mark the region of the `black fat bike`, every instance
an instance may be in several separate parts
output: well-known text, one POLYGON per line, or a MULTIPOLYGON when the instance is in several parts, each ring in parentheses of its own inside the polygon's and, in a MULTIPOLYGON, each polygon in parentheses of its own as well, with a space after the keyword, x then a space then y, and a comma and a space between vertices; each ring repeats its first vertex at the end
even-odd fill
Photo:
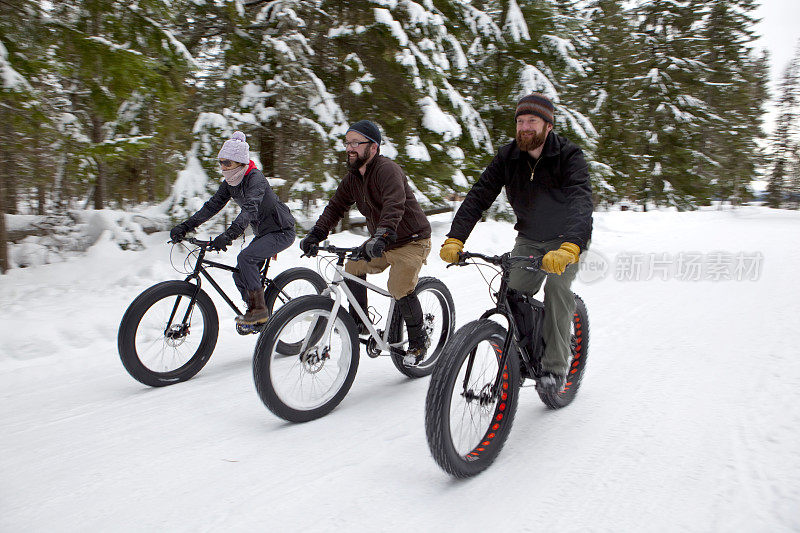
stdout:
MULTIPOLYGON (((210 297, 201 287, 203 276, 237 315, 242 313, 208 271, 209 267, 237 273, 239 268, 205 259, 212 242, 190 238, 184 241, 195 246, 189 251, 186 261, 189 265, 194 257, 194 265, 184 280, 163 281, 145 290, 130 305, 123 316, 118 333, 118 350, 123 365, 131 376, 145 385, 159 387, 186 381, 198 373, 208 361, 216 346, 219 328, 219 320, 216 308, 210 297)), ((270 260, 268 257, 261 269, 261 278, 265 293, 265 302, 271 313, 292 299, 302 295, 321 293, 327 286, 321 276, 313 270, 301 267, 287 269, 271 279, 267 276, 270 260)), ((236 324, 237 332, 242 335, 259 333, 266 325, 244 326, 236 324)), ((284 351, 292 348, 283 346, 284 351)))
MULTIPOLYGON (((458 329, 446 346, 430 382, 426 400, 426 436, 432 455, 441 468, 453 476, 462 478, 476 475, 488 467, 496 458, 509 435, 517 407, 520 388, 525 378, 536 380, 541 375, 540 362, 544 347, 542 336, 543 303, 533 298, 525 298, 522 304, 532 306, 533 331, 521 341, 522 329, 518 323, 509 300, 508 279, 511 267, 525 261, 521 268, 539 270, 542 258, 506 254, 495 256, 463 252, 457 265, 482 264, 468 259, 475 258, 500 267, 500 288, 494 295, 496 307, 487 311, 477 320, 468 323, 458 329), (494 314, 504 317, 508 327, 490 319, 494 314)), ((580 297, 575 294, 576 308, 572 319, 571 355, 565 388, 558 392, 548 393, 537 389, 541 400, 549 407, 554 409, 566 406, 575 398, 585 371, 589 341, 589 324, 586 306, 580 297)))
POLYGON ((430 343, 425 357, 418 365, 408 366, 403 362, 408 338, 404 319, 389 292, 343 270, 345 258, 358 259, 360 247, 345 248, 323 245, 318 251, 333 254, 324 258, 333 273, 326 289, 321 295, 304 296, 291 301, 276 312, 260 336, 254 352, 253 373, 257 391, 265 406, 278 416, 291 422, 306 422, 326 415, 342 401, 353 383, 359 363, 360 347, 362 343, 369 357, 389 356, 397 369, 406 376, 416 378, 430 375, 454 329, 455 311, 451 294, 443 282, 431 277, 420 277, 415 289, 423 310, 423 325, 430 343), (382 318, 374 318, 378 313, 363 309, 344 282, 346 278, 390 299, 385 329, 375 329, 382 318), (343 304, 348 300, 369 331, 360 337, 355 321, 343 304))

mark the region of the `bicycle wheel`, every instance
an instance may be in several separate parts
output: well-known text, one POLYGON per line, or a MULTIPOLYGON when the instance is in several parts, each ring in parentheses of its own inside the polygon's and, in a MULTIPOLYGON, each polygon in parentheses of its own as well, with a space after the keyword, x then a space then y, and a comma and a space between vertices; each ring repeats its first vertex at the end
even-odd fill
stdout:
POLYGON ((588 312, 584 302, 578 295, 575 295, 576 309, 573 316, 571 339, 571 353, 569 369, 566 385, 563 390, 554 394, 548 394, 539 392, 539 396, 543 403, 549 407, 555 409, 564 407, 572 402, 577 393, 584 375, 587 359, 589 343, 589 327, 588 312))
POLYGON ((488 467, 495 459, 505 442, 512 426, 517 406, 520 383, 518 357, 514 355, 510 356, 501 374, 499 367, 500 358, 507 331, 497 323, 487 319, 481 319, 467 324, 458 330, 446 346, 439 363, 433 373, 426 398, 426 435, 432 455, 441 468, 453 476, 462 478, 476 475, 488 467), (499 391, 493 391, 499 372, 501 376, 499 391))
POLYGON ((267 286, 265 290, 265 304, 271 315, 290 300, 303 295, 320 294, 327 288, 327 284, 320 274, 311 269, 303 267, 293 267, 278 274, 267 286))
POLYGON ((169 385, 188 380, 199 372, 208 361, 216 345, 218 334, 218 318, 215 306, 207 294, 199 289, 193 308, 189 308, 192 297, 197 289, 196 285, 183 281, 166 281, 153 286, 142 293, 130 304, 121 321, 118 336, 118 349, 121 361, 130 375, 143 384, 155 387, 169 385))
POLYGON ((341 307, 335 318, 329 338, 323 334, 329 320, 334 302, 326 296, 309 295, 292 300, 277 311, 261 334, 256 345, 253 363, 253 372, 256 389, 262 401, 276 416, 292 422, 306 422, 326 415, 340 403, 351 387, 358 367, 360 346, 355 322, 346 310, 341 307), (292 345, 299 343, 301 347, 296 354, 287 355, 276 348, 281 342, 292 345))
MULTIPOLYGON (((302 296, 319 294, 327 288, 327 283, 316 271, 303 267, 295 267, 286 270, 277 275, 267 286, 265 290, 265 304, 271 315, 292 299, 302 296)), ((294 355, 299 354, 301 343, 288 344, 281 340, 276 349, 284 355, 294 355)))
MULTIPOLYGON (((426 356, 417 366, 411 367, 403 365, 404 350, 395 349, 391 350, 391 358, 395 366, 400 372, 409 377, 416 378, 430 375, 443 350, 446 343, 453 333, 455 321, 455 309, 452 295, 444 283, 434 277, 422 277, 414 290, 419 298, 423 313, 423 323, 430 342, 426 356)), ((389 342, 394 343, 407 340, 407 333, 405 323, 399 310, 395 306, 390 328, 389 342)))

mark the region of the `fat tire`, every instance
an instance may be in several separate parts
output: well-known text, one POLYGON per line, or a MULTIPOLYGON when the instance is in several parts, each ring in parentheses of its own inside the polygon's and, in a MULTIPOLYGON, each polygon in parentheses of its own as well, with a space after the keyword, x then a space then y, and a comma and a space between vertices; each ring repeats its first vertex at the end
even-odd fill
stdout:
POLYGON ((165 281, 152 286, 135 298, 126 311, 121 321, 118 333, 118 350, 123 366, 132 377, 143 384, 154 387, 166 386, 185 381, 193 377, 205 366, 214 350, 218 337, 219 321, 216 309, 208 294, 199 289, 195 305, 203 315, 204 329, 201 342, 197 350, 187 362, 177 369, 167 372, 157 372, 149 369, 142 363, 136 350, 135 339, 140 322, 146 312, 157 302, 173 296, 191 297, 197 289, 196 285, 183 281, 165 281))
POLYGON ((549 394, 538 391, 539 397, 546 406, 552 409, 558 409, 569 405, 574 399, 582 382, 586 367, 589 344, 589 320, 586 305, 578 295, 575 295, 576 308, 573 317, 573 336, 571 344, 572 350, 570 365, 567 376, 566 386, 561 392, 549 394))
POLYGON ((286 270, 275 276, 265 289, 265 304, 271 316, 274 311, 274 306, 282 289, 293 281, 304 280, 313 285, 318 295, 327 288, 327 284, 320 274, 313 270, 305 267, 294 267, 286 270))
POLYGON ((260 335, 254 351, 253 368, 253 375, 257 393, 264 404, 273 414, 287 421, 298 423, 310 421, 324 416, 333 410, 344 398, 351 387, 358 369, 360 346, 357 326, 347 310, 340 307, 337 317, 345 324, 353 350, 350 367, 344 382, 333 398, 321 406, 310 410, 299 410, 286 405, 279 397, 272 386, 270 375, 271 353, 276 337, 287 324, 298 315, 315 309, 331 311, 335 302, 326 296, 318 295, 308 295, 291 300, 276 312, 260 335))
POLYGON ((450 426, 450 409, 452 393, 455 387, 461 386, 456 380, 462 367, 470 353, 483 341, 488 341, 494 345, 499 358, 507 333, 506 329, 496 322, 486 319, 480 319, 467 324, 458 330, 446 345, 439 362, 434 369, 427 395, 425 410, 425 423, 427 440, 433 458, 441 468, 454 477, 463 478, 474 476, 489 467, 501 450, 510 432, 514 420, 518 402, 520 382, 518 357, 514 355, 508 357, 506 365, 507 374, 503 381, 506 398, 498 401, 492 418, 493 422, 478 445, 469 453, 463 456, 457 452, 452 441, 450 426))
MULTIPOLYGON (((424 291, 430 290, 438 292, 437 299, 447 307, 447 313, 443 315, 446 322, 446 332, 443 339, 431 340, 431 347, 434 351, 427 356, 420 366, 410 367, 403 364, 404 350, 392 349, 390 355, 395 367, 404 375, 411 378, 421 378, 431 374, 449 339, 453 336, 455 321, 455 305, 450 291, 443 282, 433 277, 421 277, 418 282, 414 292, 418 295, 424 291)), ((402 339, 405 322, 397 306, 395 306, 393 315, 390 324, 390 333, 388 339, 389 343, 395 343, 402 339)))
MULTIPOLYGON (((265 289, 265 305, 271 317, 274 313, 274 306, 277 301, 281 290, 294 281, 303 280, 309 282, 316 290, 317 294, 322 293, 328 286, 322 276, 315 271, 305 267, 294 267, 284 271, 277 275, 265 289)), ((288 344, 280 342, 277 348, 279 352, 287 355, 299 353, 300 344, 288 344)))

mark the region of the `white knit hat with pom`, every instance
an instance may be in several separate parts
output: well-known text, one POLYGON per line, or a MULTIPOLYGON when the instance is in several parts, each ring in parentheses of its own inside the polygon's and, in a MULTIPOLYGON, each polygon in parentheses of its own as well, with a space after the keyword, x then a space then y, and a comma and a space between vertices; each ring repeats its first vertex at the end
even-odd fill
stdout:
POLYGON ((223 145, 218 155, 219 160, 227 159, 241 163, 246 164, 250 161, 249 152, 249 145, 246 141, 246 137, 244 133, 240 131, 236 131, 223 145))

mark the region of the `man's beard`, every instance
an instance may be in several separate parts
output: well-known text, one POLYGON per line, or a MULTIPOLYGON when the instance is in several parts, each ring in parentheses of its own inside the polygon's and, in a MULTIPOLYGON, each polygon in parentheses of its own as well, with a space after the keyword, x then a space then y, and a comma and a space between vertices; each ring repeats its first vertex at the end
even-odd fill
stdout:
POLYGON ((367 157, 360 157, 357 152, 355 159, 351 160, 349 152, 346 157, 346 162, 349 169, 356 170, 360 169, 367 161, 367 157))
POLYGON ((533 132, 535 135, 523 135, 523 133, 531 133, 529 132, 517 132, 516 137, 518 146, 521 151, 532 151, 542 146, 545 143, 548 133, 546 125, 541 132, 533 132))

